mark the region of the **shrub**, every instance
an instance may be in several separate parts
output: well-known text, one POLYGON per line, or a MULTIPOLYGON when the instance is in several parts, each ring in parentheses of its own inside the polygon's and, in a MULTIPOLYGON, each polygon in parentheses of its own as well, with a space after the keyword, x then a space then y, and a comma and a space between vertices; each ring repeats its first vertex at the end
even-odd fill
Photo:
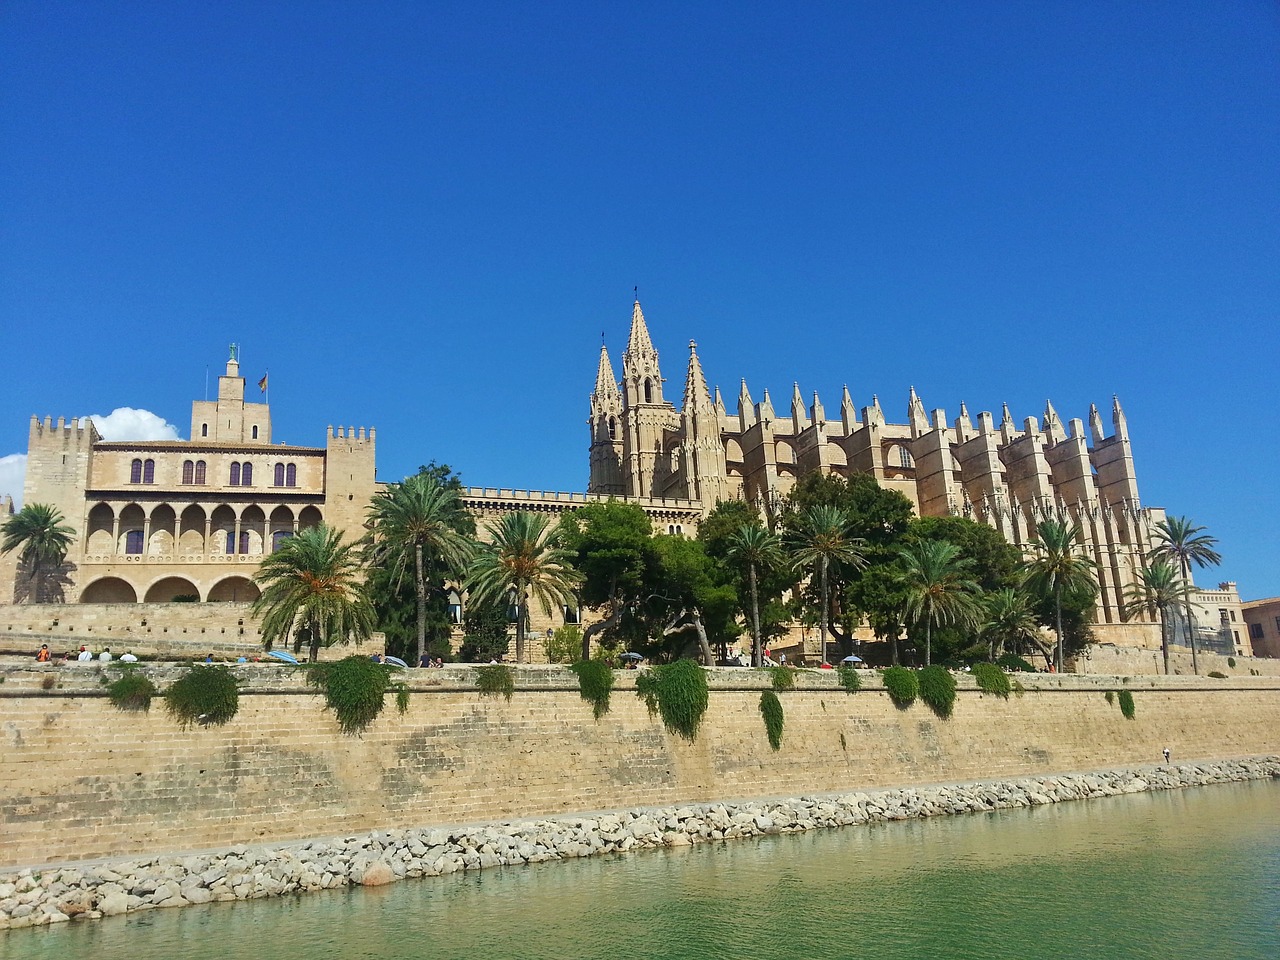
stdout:
POLYGON ((1227 657, 1227 663, 1230 668, 1236 668, 1236 659, 1232 656, 1227 657))
POLYGON ((608 712, 614 680, 613 671, 605 661, 592 659, 573 663, 568 668, 578 676, 580 696, 592 704, 594 717, 598 719, 608 712))
POLYGON ((544 649, 548 658, 548 662, 570 665, 574 664, 581 655, 582 645, 582 629, 576 625, 568 624, 555 629, 550 637, 544 641, 544 649))
POLYGON ((770 666, 762 668, 771 674, 772 690, 779 692, 783 692, 794 688, 796 679, 796 670, 783 666, 770 666))
POLYGON ((637 696, 644 700, 651 714, 659 713, 666 728, 692 742, 710 701, 705 670, 693 660, 682 659, 668 665, 651 667, 637 676, 636 687, 637 696))
POLYGON ((42 678, 41 685, 42 689, 49 690, 54 688, 56 684, 56 677, 53 675, 48 675, 42 678))
POLYGON ((934 712, 940 719, 948 719, 952 714, 956 693, 956 681, 952 674, 942 666, 932 665, 919 670, 919 696, 934 712))
POLYGON ((1109 705, 1114 704, 1115 700, 1115 692, 1108 690, 1104 695, 1105 700, 1109 705))
POLYGON ((1226 679, 1227 675, 1224 673, 1216 670, 1208 672, 1208 677, 1222 679, 1226 679))
POLYGON ((780 747, 782 740, 784 724, 784 711, 780 700, 773 690, 762 691, 759 708, 762 715, 768 739, 773 750, 777 751, 780 747))
POLYGON ((1131 691, 1127 690, 1121 690, 1118 695, 1118 699, 1121 712, 1126 719, 1134 720, 1135 712, 1135 708, 1133 695, 1131 691))
POLYGON ((199 603, 199 596, 196 594, 181 594, 173 597, 170 602, 177 603, 199 603))
POLYGON ((410 693, 407 685, 403 683, 396 684, 396 703, 399 714, 402 716, 407 712, 410 700, 410 693))
POLYGON ((366 656, 354 655, 332 662, 313 664, 308 669, 307 682, 324 693, 327 706, 333 711, 343 733, 358 734, 374 721, 383 708, 385 695, 390 687, 390 671, 384 664, 376 663, 366 656))
POLYGON ((1005 653, 995 661, 996 665, 1007 671, 1013 671, 1034 672, 1034 667, 1027 661, 1021 657, 1011 653, 1005 653))
POLYGON ((513 667, 505 664, 488 664, 476 668, 476 684, 481 693, 485 695, 503 695, 505 699, 509 701, 514 693, 515 685, 515 672, 513 667))
POLYGON ((1007 700, 1012 689, 1009 677, 1000 667, 994 664, 980 662, 971 666, 972 674, 979 688, 984 692, 992 694, 1007 700))
POLYGON ((904 667, 894 666, 885 669, 882 675, 882 679, 887 692, 897 707, 905 709, 913 703, 919 694, 919 681, 915 672, 904 667))
POLYGON ((837 669, 837 676, 842 687, 847 691, 851 693, 855 692, 860 689, 861 683, 861 679, 860 675, 856 669, 850 666, 839 666, 837 669))
POLYGON ((158 689, 150 678, 136 670, 126 668, 120 677, 108 685, 107 690, 108 696, 115 707, 123 711, 148 711, 152 698, 158 695, 158 689))
POLYGON ((227 667, 218 664, 192 667, 164 693, 166 710, 185 728, 191 724, 225 724, 238 713, 238 681, 227 667))
POLYGON ((1024 686, 1019 679, 1013 679, 1011 685, 1014 696, 1020 699, 1024 696, 1026 691, 1024 686))

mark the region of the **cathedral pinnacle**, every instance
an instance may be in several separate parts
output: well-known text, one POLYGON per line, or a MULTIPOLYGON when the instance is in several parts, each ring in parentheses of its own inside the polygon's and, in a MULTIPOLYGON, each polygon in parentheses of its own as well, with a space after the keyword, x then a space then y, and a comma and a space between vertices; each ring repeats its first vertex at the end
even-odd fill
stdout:
POLYGON ((615 399, 619 396, 618 383, 615 377, 607 349, 603 344, 600 353, 597 377, 594 394, 595 398, 601 401, 605 401, 609 399, 615 399))
POLYGON ((696 342, 690 339, 689 343, 690 355, 683 404, 685 412, 705 411, 711 407, 710 394, 696 349, 696 342))
POLYGON ((643 353, 650 353, 654 352, 653 346, 639 300, 634 301, 632 320, 627 350, 630 355, 637 357, 643 353))

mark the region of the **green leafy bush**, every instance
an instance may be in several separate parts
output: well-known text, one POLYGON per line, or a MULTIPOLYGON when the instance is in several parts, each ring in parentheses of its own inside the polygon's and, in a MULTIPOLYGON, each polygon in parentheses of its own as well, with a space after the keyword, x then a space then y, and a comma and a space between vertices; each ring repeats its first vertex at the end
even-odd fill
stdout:
POLYGON ((389 669, 383 664, 376 663, 366 656, 352 655, 336 661, 313 664, 308 669, 307 679, 309 684, 323 692, 327 706, 333 711, 343 733, 358 734, 370 725, 383 709, 385 695, 391 685, 389 669))
POLYGON ((919 671, 919 696, 933 711, 939 718, 946 719, 952 715, 956 694, 956 681, 952 674, 942 666, 932 664, 919 671))
POLYGON ((515 672, 513 667, 505 664, 489 664, 477 667, 475 673, 477 687, 483 695, 502 695, 508 702, 512 697, 515 687, 515 672))
POLYGON ((125 668, 121 676, 107 686, 108 697, 116 708, 123 711, 148 711, 152 698, 158 695, 158 689, 150 678, 133 668, 125 668))
POLYGON ((861 677, 857 670, 851 666, 839 666, 837 669, 837 676, 842 687, 847 691, 851 693, 855 692, 861 688, 861 677))
POLYGON ((999 666, 989 663, 975 663, 971 668, 973 676, 978 686, 982 691, 995 695, 1007 700, 1012 690, 1009 677, 999 666))
POLYGON ((1232 656, 1227 657, 1227 663, 1230 668, 1236 668, 1236 659, 1232 656))
POLYGON ((693 741, 709 702, 706 672, 694 660, 682 659, 668 665, 651 667, 637 675, 636 686, 637 696, 644 700, 651 714, 659 713, 667 730, 693 741))
POLYGON ((1224 672, 1216 671, 1209 671, 1207 676, 1211 678, 1226 679, 1227 676, 1224 672))
POLYGON ((1121 712, 1126 719, 1134 720, 1135 712, 1135 706, 1132 692, 1128 690, 1121 690, 1118 695, 1118 699, 1121 712))
POLYGON ((166 710, 185 728, 193 723, 222 725, 231 720, 238 711, 238 681, 227 666, 215 665, 202 665, 191 668, 164 692, 166 710))
POLYGON ((1115 700, 1115 695, 1114 691, 1109 690, 1105 692, 1104 697, 1106 701, 1109 705, 1114 704, 1115 700))
POLYGON ((407 712, 410 700, 410 693, 407 685, 403 683, 396 684, 396 701, 398 712, 402 716, 407 712))
POLYGON ((771 674, 772 690, 782 692, 793 689, 795 685, 797 671, 785 666, 768 666, 762 668, 771 674))
POLYGON ((544 650, 548 658, 548 662, 570 665, 574 664, 581 656, 582 648, 582 630, 578 625, 566 624, 554 630, 551 636, 544 641, 544 650))
POLYGON ((919 681, 915 671, 899 666, 885 668, 881 678, 887 691, 896 706, 905 709, 913 703, 920 693, 919 681))
POLYGON ((996 659, 996 665, 1007 671, 1013 671, 1034 672, 1034 667, 1027 661, 1021 657, 1011 653, 1007 653, 996 659))
POLYGON ((598 719, 608 712, 610 705, 610 699, 614 681, 614 672, 605 661, 592 659, 573 663, 568 668, 578 676, 580 696, 592 704, 594 717, 598 719))
POLYGON ((199 596, 196 594, 181 594, 172 597, 170 602, 175 603, 199 603, 199 596))
POLYGON ((773 690, 762 691, 760 700, 759 709, 763 717, 765 727, 769 742, 773 750, 777 751, 780 747, 782 740, 784 724, 784 711, 780 700, 773 690))

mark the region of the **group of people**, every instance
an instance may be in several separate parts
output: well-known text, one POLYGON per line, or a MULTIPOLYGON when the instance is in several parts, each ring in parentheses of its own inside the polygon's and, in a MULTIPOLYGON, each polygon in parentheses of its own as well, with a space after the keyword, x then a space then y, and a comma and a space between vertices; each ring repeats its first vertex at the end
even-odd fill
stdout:
MULTIPOLYGON (((112 661, 114 658, 109 647, 105 647, 96 655, 83 644, 78 651, 69 651, 62 656, 58 662, 63 663, 100 661, 104 663, 112 661)), ((42 644, 35 658, 37 662, 47 663, 53 661, 53 656, 47 644, 42 644)), ((128 650, 118 658, 120 662, 129 663, 138 662, 138 657, 128 650)))

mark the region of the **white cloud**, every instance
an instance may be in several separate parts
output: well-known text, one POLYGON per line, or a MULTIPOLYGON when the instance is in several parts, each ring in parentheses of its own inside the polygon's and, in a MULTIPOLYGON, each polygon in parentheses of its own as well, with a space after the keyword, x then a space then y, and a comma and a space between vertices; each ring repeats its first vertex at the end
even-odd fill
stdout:
POLYGON ((99 434, 107 441, 125 441, 176 440, 181 439, 177 427, 168 423, 161 417, 147 410, 122 407, 114 410, 108 415, 92 414, 82 420, 92 420, 99 434))
POLYGON ((15 509, 21 508, 23 489, 27 460, 27 454, 10 454, 0 458, 0 495, 9 494, 13 497, 15 509))

